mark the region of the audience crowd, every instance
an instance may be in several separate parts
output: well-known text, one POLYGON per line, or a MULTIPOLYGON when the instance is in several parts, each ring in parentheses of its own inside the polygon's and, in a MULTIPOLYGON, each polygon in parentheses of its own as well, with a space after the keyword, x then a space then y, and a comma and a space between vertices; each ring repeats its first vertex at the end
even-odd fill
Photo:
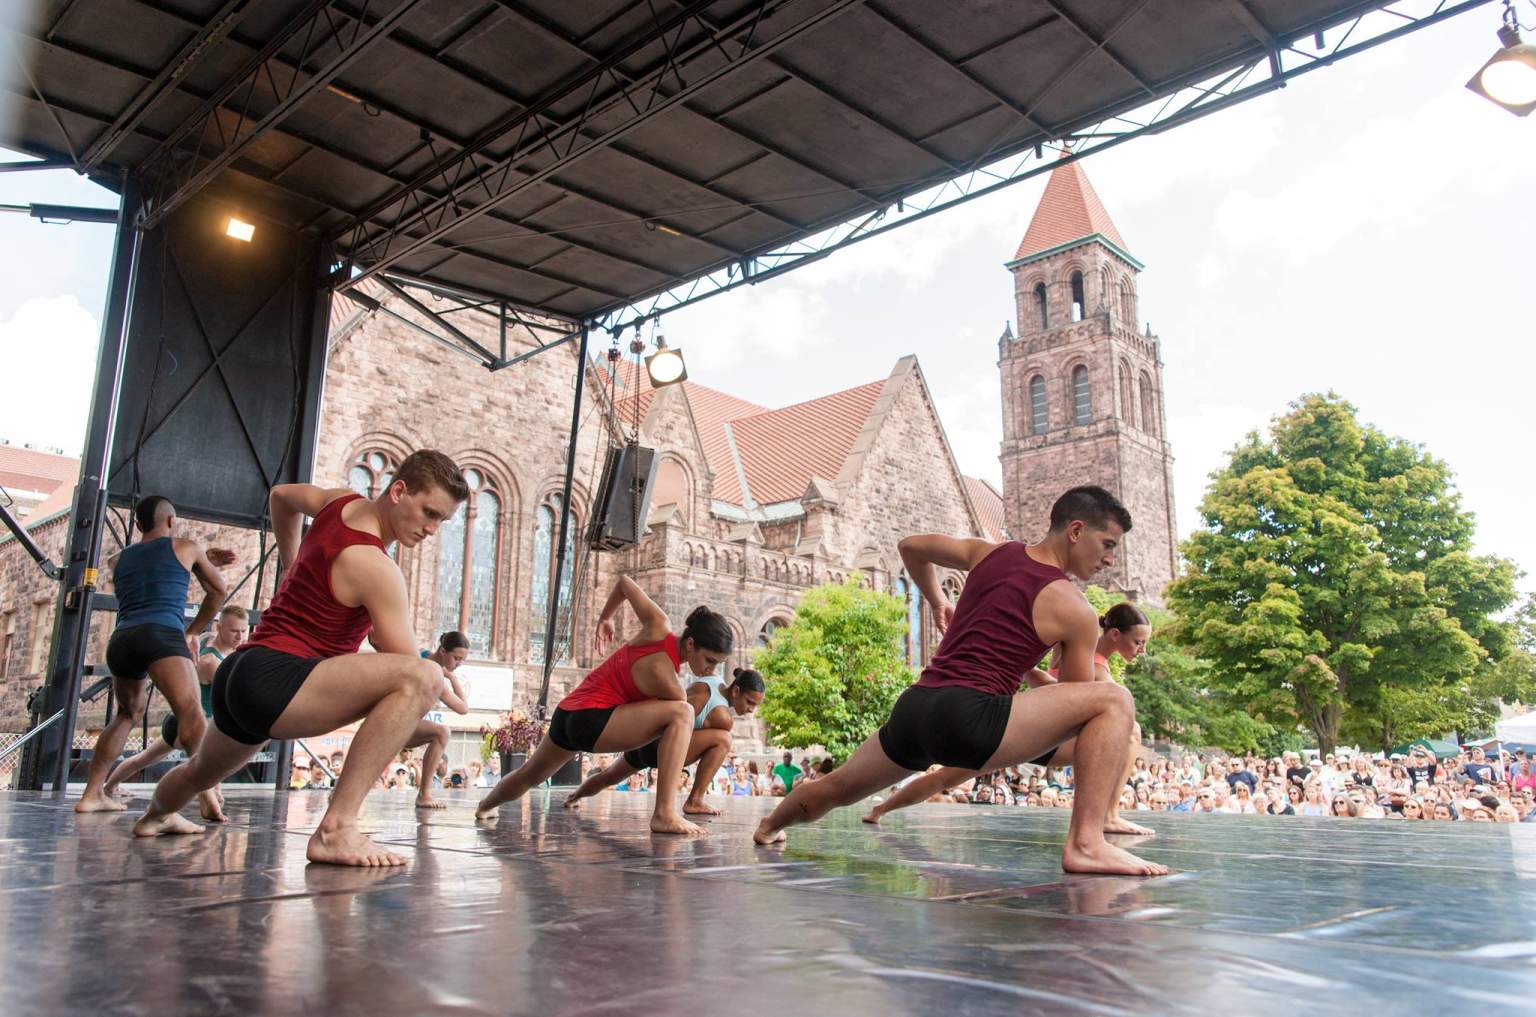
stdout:
MULTIPOLYGON (((1272 758, 1187 752, 1174 759, 1151 753, 1136 758, 1121 799, 1122 811, 1320 816, 1475 822, 1536 822, 1536 762, 1523 748, 1490 756, 1480 747, 1463 748, 1457 755, 1439 758, 1421 745, 1404 754, 1288 753, 1272 758)), ((929 800, 959 804, 1071 809, 1073 797, 1072 770, 1025 766, 986 773, 929 800)), ((771 764, 732 755, 714 775, 712 793, 724 796, 784 796, 797 782, 820 779, 835 768, 831 758, 814 759, 786 752, 771 764)), ((432 779, 433 788, 489 788, 500 777, 494 758, 488 765, 474 759, 460 769, 441 763, 432 779)), ((327 761, 296 759, 291 787, 331 788, 345 762, 343 752, 334 752, 327 761)), ((414 753, 407 751, 379 777, 379 788, 417 788, 422 778, 414 753)), ((656 771, 643 770, 615 787, 618 792, 655 793, 656 771)), ((608 766, 614 757, 593 754, 584 761, 586 773, 608 766)), ((692 775, 685 770, 684 784, 691 783, 692 775)))

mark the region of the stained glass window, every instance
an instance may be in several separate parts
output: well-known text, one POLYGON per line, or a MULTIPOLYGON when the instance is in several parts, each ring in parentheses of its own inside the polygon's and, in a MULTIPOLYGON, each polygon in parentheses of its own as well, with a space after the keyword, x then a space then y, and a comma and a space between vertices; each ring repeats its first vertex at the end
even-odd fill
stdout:
POLYGON ((536 513, 536 524, 533 545, 532 587, 530 604, 531 618, 530 660, 537 662, 544 660, 545 629, 547 618, 552 571, 551 555, 554 541, 554 512, 547 506, 540 506, 536 513))
POLYGON ((500 504, 496 495, 487 489, 476 494, 476 515, 470 538, 471 556, 470 580, 471 584, 467 627, 465 631, 472 655, 487 656, 490 650, 494 612, 500 504))
POLYGON ((466 503, 461 503, 455 513, 439 527, 437 532, 438 554, 435 630, 432 637, 442 632, 459 629, 464 579, 466 503))

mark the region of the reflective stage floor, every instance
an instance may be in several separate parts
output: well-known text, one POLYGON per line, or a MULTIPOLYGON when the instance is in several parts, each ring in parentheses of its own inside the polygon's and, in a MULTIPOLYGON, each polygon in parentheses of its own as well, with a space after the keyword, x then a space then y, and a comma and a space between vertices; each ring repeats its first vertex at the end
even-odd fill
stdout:
POLYGON ((1387 821, 1137 815, 1160 832, 1143 851, 1177 870, 1163 879, 1064 877, 1057 864, 1065 813, 941 805, 920 806, 867 828, 852 808, 793 831, 783 852, 754 848, 748 832, 773 799, 728 799, 705 839, 654 838, 646 829, 650 796, 609 793, 566 813, 558 790, 503 809, 499 825, 477 829, 467 794, 419 823, 407 792, 374 792, 363 826, 410 857, 407 868, 372 872, 305 865, 304 844, 324 808, 323 792, 291 792, 276 807, 270 791, 229 792, 230 824, 201 836, 138 842, 128 832, 141 798, 124 814, 76 817, 67 804, 29 794, 0 795, 0 950, 8 959, 0 1003, 5 1016, 83 1014, 530 1015, 1195 1014, 1532 1014, 1536 1004, 1536 825, 1397 823, 1387 821))

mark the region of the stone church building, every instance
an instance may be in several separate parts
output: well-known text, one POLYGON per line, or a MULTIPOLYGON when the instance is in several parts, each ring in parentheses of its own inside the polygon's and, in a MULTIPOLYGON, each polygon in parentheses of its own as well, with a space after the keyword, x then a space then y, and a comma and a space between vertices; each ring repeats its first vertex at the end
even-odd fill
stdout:
MULTIPOLYGON (((562 479, 577 356, 572 343, 494 375, 393 318, 337 298, 333 316, 316 481, 374 495, 406 454, 417 448, 438 448, 461 464, 474 492, 462 511, 426 543, 395 552, 410 593, 414 627, 423 648, 450 627, 465 631, 473 649, 465 666, 473 713, 442 718, 459 731, 449 757, 456 766, 475 750, 479 728, 511 704, 530 710, 538 697, 545 645, 553 638, 557 659, 551 703, 596 661, 593 636, 597 612, 618 573, 630 574, 679 624, 692 607, 705 603, 733 619, 739 664, 789 618, 805 589, 853 575, 907 600, 911 622, 903 650, 916 670, 938 639, 927 609, 903 572, 895 544, 905 534, 934 531, 988 538, 1035 538, 1051 499, 1069 484, 1096 481, 1124 494, 1139 522, 1112 585, 1155 597, 1172 571, 1171 508, 1157 341, 1135 330, 1135 262, 1075 163, 1056 170, 1014 262, 1020 331, 1002 339, 1004 491, 961 473, 916 357, 902 356, 883 377, 797 405, 770 408, 694 381, 655 390, 627 357, 614 370, 599 351, 582 371, 585 390, 571 503, 574 569, 554 575, 562 479), (625 552, 589 553, 580 539, 607 446, 635 434, 660 457, 644 540, 625 552), (552 596, 575 618, 568 631, 546 632, 545 617, 552 596)), ((56 592, 12 541, 0 542, 0 733, 25 730, 25 694, 40 682, 56 592)), ((55 479, 24 481, 39 490, 28 525, 38 543, 55 555, 62 549, 73 470, 28 449, 0 458, 0 482, 15 487, 27 469, 55 479)), ((259 536, 252 532, 193 522, 187 534, 237 551, 236 579, 259 557, 259 536)), ((496 345, 495 322, 469 312, 454 315, 456 325, 487 345, 496 345)), ((262 607, 271 596, 271 569, 262 590, 247 582, 235 602, 262 607)), ((739 749, 762 751, 761 728, 738 724, 739 749)), ((88 659, 99 661, 112 618, 101 616, 88 659)), ((375 295, 396 314, 431 324, 382 291, 375 295)), ((101 723, 100 706, 83 711, 83 729, 101 723)))

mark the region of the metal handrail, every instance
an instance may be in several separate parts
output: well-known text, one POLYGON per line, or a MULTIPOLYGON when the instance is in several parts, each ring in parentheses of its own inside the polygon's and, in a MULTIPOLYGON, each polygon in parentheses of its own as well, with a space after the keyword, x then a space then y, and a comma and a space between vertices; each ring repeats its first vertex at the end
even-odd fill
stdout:
MULTIPOLYGON (((0 762, 6 758, 63 717, 66 711, 60 709, 9 745, 0 751, 0 762)), ((111 685, 112 679, 109 675, 101 679, 88 689, 82 692, 79 698, 82 703, 93 700, 111 685)))

